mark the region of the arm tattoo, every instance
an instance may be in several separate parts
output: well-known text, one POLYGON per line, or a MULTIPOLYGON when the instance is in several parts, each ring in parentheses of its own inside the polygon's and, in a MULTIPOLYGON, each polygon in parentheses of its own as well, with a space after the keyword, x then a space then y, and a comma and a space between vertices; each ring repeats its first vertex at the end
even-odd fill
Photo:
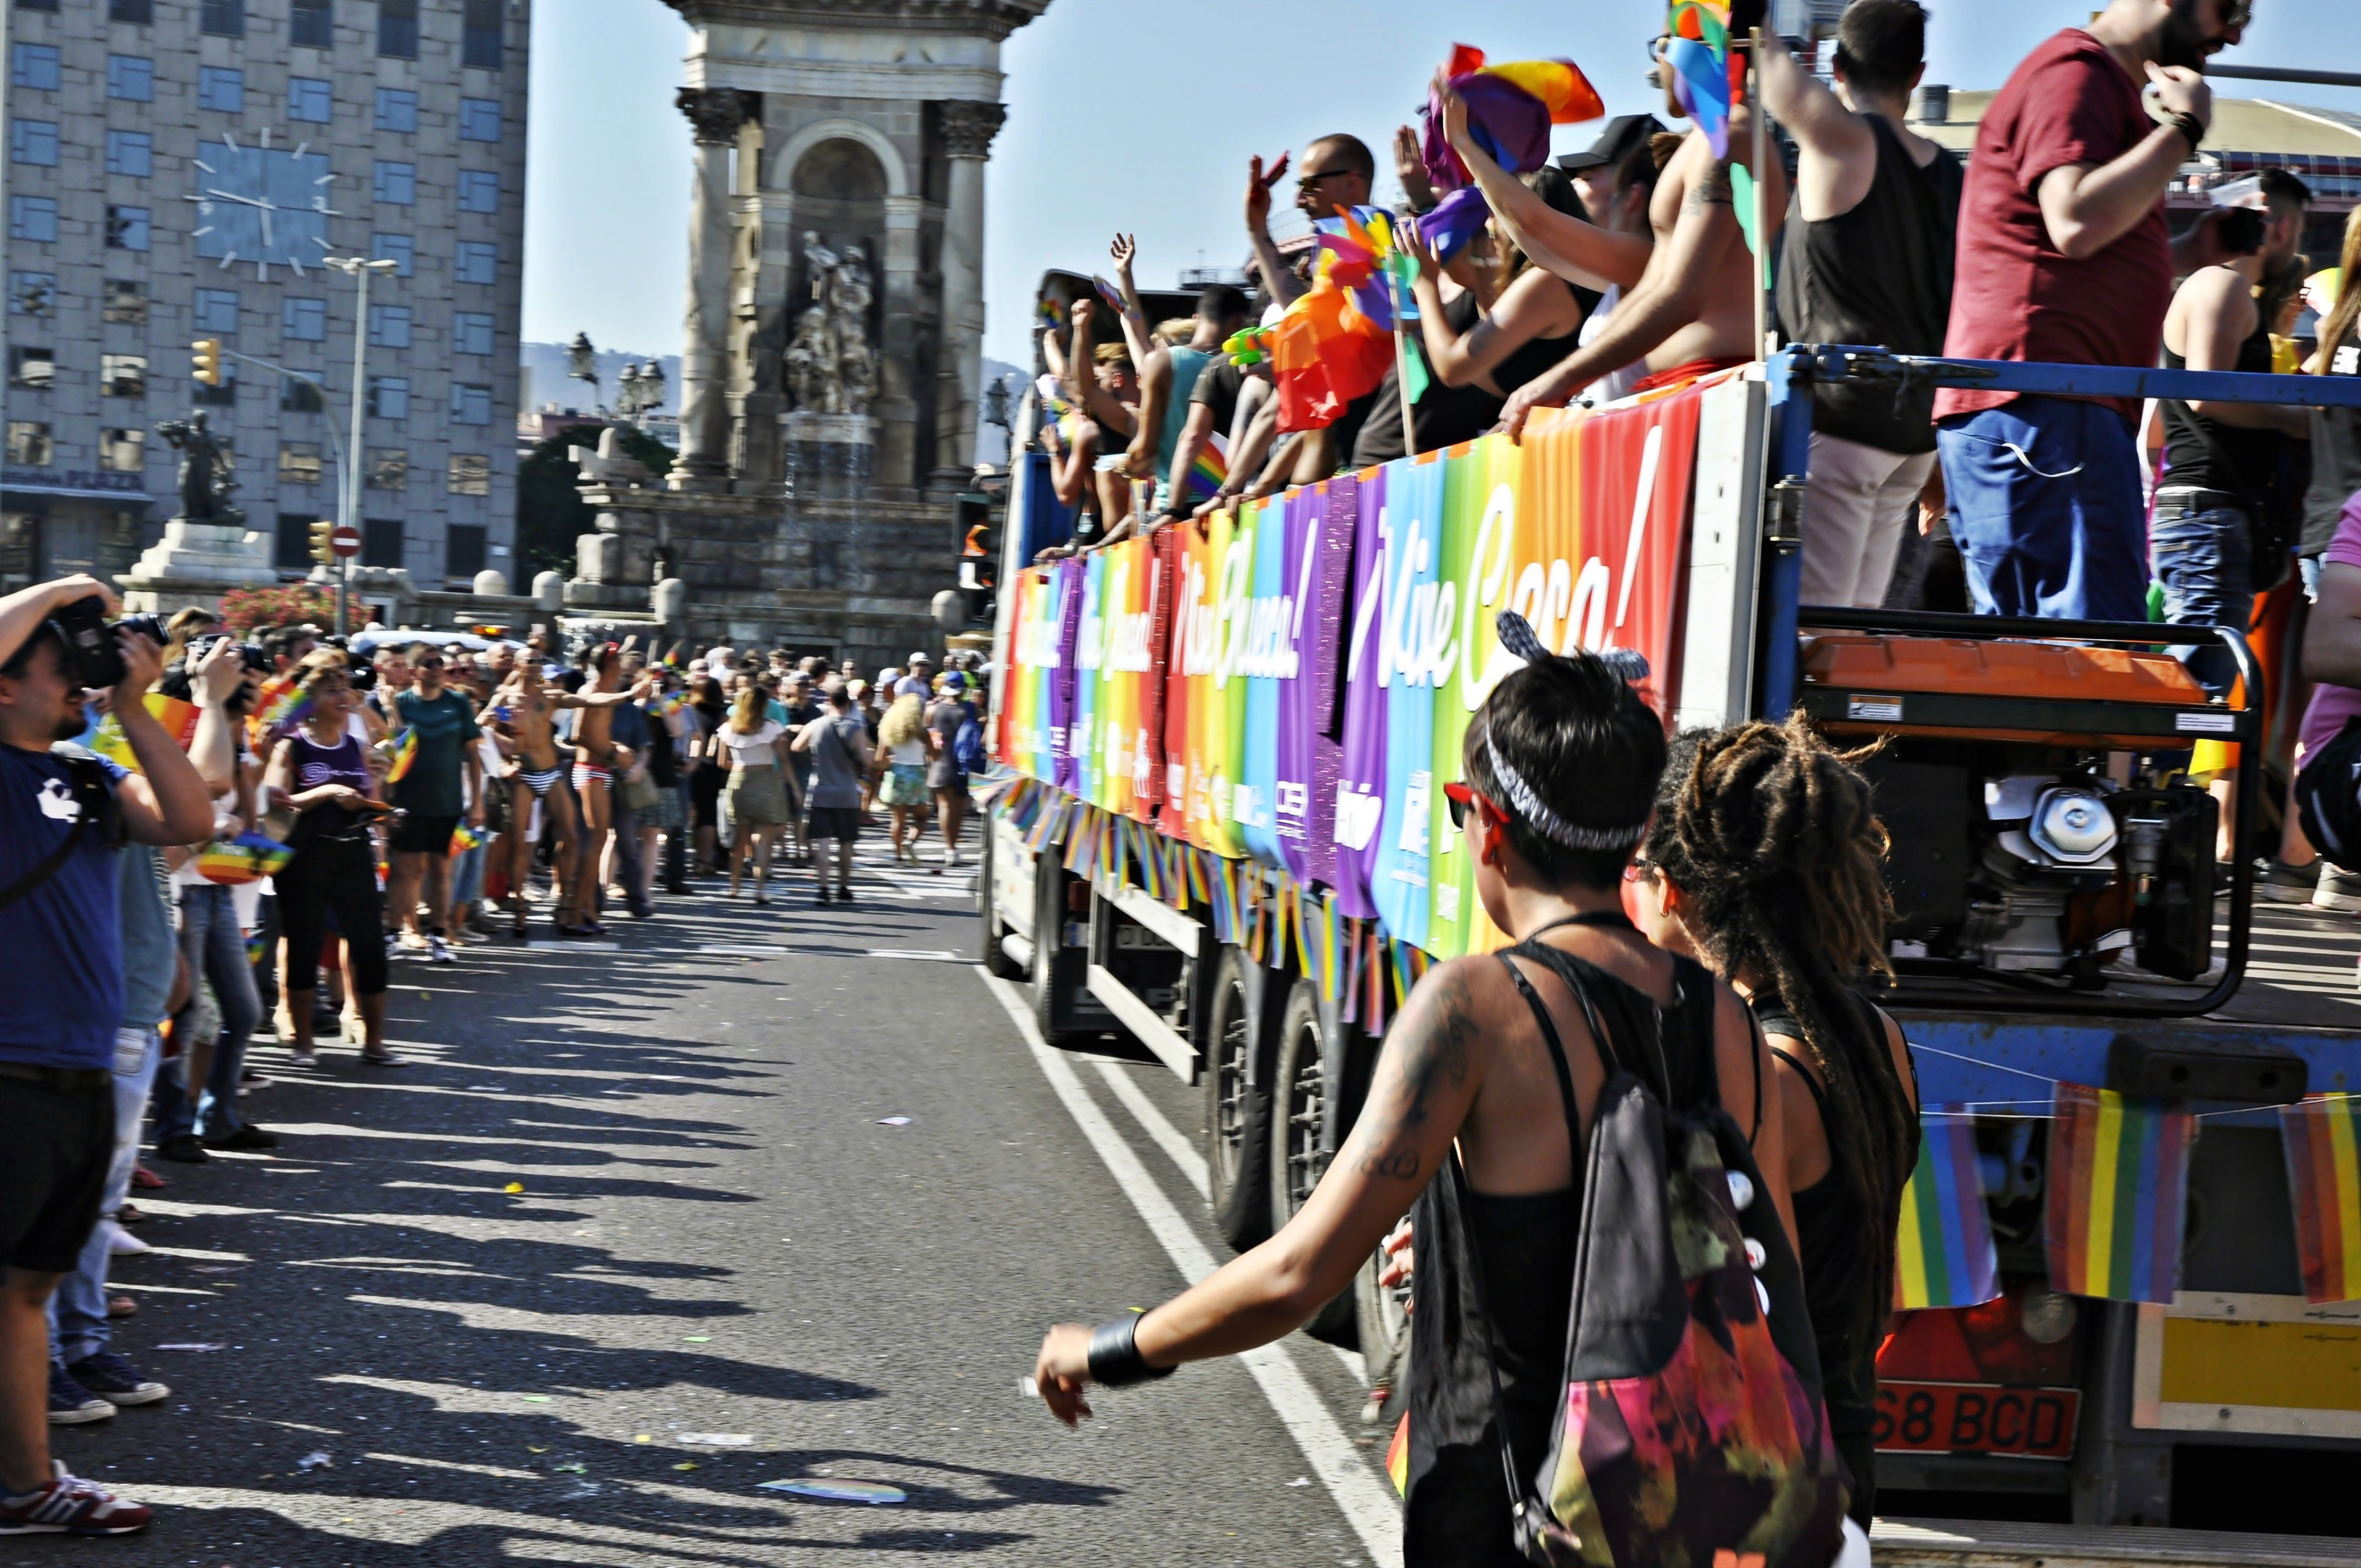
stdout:
POLYGON ((1700 213, 1712 206, 1730 207, 1734 205, 1730 180, 1725 166, 1718 165, 1708 173, 1691 185, 1684 205, 1684 213, 1700 213))
POLYGON ((1409 1090, 1408 1102, 1388 1124, 1367 1124, 1367 1146, 1372 1150, 1360 1163, 1364 1175, 1390 1179, 1415 1180, 1422 1175, 1422 1162, 1415 1145, 1418 1133, 1432 1113, 1432 1102, 1438 1086, 1462 1087, 1468 1078, 1470 1048, 1480 1032, 1465 981, 1455 972, 1441 975, 1430 1005, 1401 1039, 1402 1072, 1409 1090))

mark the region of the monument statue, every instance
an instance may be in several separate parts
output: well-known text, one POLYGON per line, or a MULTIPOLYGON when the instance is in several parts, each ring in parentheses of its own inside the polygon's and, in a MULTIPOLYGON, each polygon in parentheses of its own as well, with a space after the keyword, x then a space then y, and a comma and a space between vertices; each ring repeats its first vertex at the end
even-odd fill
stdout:
POLYGON ((783 378, 796 409, 809 413, 868 415, 878 390, 877 354, 871 338, 870 314, 874 302, 874 283, 862 246, 854 242, 833 249, 815 232, 804 233, 802 252, 809 270, 809 302, 798 315, 793 337, 785 352, 783 378))
POLYGON ((207 412, 198 408, 184 421, 163 421, 155 427, 157 433, 181 454, 178 477, 181 517, 190 522, 226 526, 243 523, 244 511, 230 505, 228 498, 236 487, 233 459, 225 443, 207 430, 207 412))

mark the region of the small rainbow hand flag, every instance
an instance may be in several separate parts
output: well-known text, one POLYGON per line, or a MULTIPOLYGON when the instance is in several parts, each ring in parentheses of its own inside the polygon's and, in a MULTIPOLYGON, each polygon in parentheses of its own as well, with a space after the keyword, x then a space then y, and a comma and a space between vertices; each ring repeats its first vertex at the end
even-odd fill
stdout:
POLYGON ((232 839, 215 841, 200 853, 196 865, 200 875, 220 885, 239 886, 278 873, 293 856, 291 847, 258 832, 248 831, 232 839))
POLYGON ((2169 1303, 2177 1284, 2193 1118, 2181 1102, 2136 1099, 2088 1086, 2060 1082, 2055 1088, 2047 1186, 2046 1246, 2050 1281, 2060 1291, 2073 1295, 2169 1303))
MULTIPOLYGON (((143 696, 143 704, 181 750, 186 751, 192 740, 199 711, 192 703, 167 696, 159 691, 149 691, 143 696)), ((137 762, 116 716, 111 713, 102 720, 92 740, 92 749, 128 769, 137 771, 137 762)))
POLYGON ((1995 1247, 1978 1175, 1971 1117, 1934 1106, 1922 1108, 1921 1142, 1917 1163, 1903 1194, 1896 1247, 1895 1310, 1979 1306, 2001 1294, 1995 1247))
POLYGON ((1398 1422, 1386 1454, 1386 1471, 1399 1495, 1406 1498, 1409 1475, 1409 1416, 1406 1411, 1398 1422))
POLYGON ((483 842, 483 837, 479 832, 463 821, 454 829, 449 852, 453 855, 461 854, 483 842))
POLYGON ((391 764, 388 776, 388 783, 397 783, 405 778, 414 762, 417 747, 417 738, 415 727, 406 728, 390 742, 391 764))
POLYGON ((2361 1095, 2317 1094, 2279 1111, 2297 1225, 2299 1250, 2307 1301, 2320 1303, 2361 1299, 2361 1095))

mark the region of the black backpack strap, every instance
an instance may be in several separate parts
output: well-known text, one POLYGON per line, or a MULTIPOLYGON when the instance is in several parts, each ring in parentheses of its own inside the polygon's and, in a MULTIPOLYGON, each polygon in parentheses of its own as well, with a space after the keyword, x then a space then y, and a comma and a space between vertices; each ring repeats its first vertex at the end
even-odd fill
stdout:
POLYGON ((32 894, 54 877, 78 849, 86 831, 96 831, 102 847, 119 847, 125 835, 110 777, 93 754, 77 746, 59 745, 50 753, 66 765, 72 778, 72 792, 81 809, 75 822, 43 860, 5 889, 0 889, 0 910, 9 907, 32 894))

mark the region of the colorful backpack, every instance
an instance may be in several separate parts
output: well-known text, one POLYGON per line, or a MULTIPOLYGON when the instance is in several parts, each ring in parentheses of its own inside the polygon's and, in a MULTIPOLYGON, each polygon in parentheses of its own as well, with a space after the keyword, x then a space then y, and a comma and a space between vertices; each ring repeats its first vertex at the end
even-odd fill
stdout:
MULTIPOLYGON (((1828 1568, 1840 1548, 1849 1483, 1828 1431, 1799 1267, 1741 1130, 1717 1100, 1674 1109, 1659 1012, 1653 1058, 1636 1073, 1621 1062, 1575 965, 1560 950, 1530 942, 1515 950, 1558 973, 1579 1002, 1606 1072, 1587 1140, 1579 1234, 1561 1392, 1562 1415, 1539 1471, 1521 1472, 1503 1430, 1502 1454, 1521 1554, 1544 1568, 1828 1568)), ((1523 975, 1508 964, 1559 1062, 1565 1060, 1548 1012, 1523 975)), ((1455 1157, 1448 1165, 1449 1200, 1464 1207, 1464 1176, 1455 1157)), ((1485 1297, 1480 1259, 1470 1249, 1477 1299, 1485 1297)), ((1488 1353, 1492 1332, 1488 1308, 1479 1314, 1488 1353)))

